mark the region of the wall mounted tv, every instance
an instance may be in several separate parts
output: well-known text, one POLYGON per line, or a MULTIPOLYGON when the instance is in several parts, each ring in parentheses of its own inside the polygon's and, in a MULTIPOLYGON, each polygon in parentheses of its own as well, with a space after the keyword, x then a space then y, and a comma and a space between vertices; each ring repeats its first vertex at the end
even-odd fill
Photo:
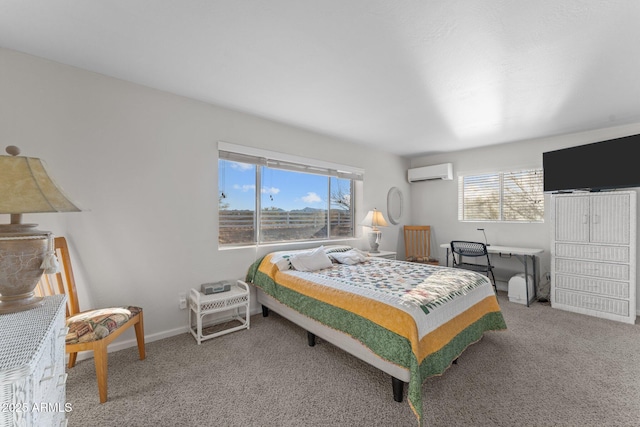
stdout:
POLYGON ((640 149, 640 135, 635 135, 547 152, 543 152, 544 192, 562 192, 578 190, 598 191, 629 187, 640 187, 640 157, 638 153, 640 149))

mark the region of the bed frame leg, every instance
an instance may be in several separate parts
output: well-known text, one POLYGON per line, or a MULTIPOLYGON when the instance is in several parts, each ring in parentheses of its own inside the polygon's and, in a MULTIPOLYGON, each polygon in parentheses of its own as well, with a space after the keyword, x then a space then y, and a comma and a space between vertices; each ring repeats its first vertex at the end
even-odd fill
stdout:
POLYGON ((269 313, 269 308, 263 305, 262 306, 262 313, 263 317, 268 317, 269 313))
POLYGON ((392 381, 393 395, 394 401, 398 402, 402 402, 403 398, 404 382, 394 377, 392 377, 392 381))
POLYGON ((308 343, 308 345, 312 347, 315 346, 316 342, 316 336, 312 333, 307 331, 308 343))

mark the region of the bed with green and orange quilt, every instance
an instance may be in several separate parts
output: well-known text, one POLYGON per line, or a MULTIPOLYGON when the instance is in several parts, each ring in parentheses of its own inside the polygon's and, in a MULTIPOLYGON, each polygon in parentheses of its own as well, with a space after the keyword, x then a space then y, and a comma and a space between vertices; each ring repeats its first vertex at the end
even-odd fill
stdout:
POLYGON ((408 383, 407 399, 420 424, 422 424, 422 384, 426 378, 443 373, 468 346, 480 340, 486 331, 507 329, 491 281, 486 277, 474 272, 452 268, 371 257, 355 258, 358 262, 337 262, 337 254, 354 252, 349 247, 322 247, 314 250, 272 252, 250 265, 246 280, 256 287, 258 303, 263 306, 263 315, 268 316, 269 308, 308 331, 310 346, 315 344, 316 335, 391 375, 395 401, 402 401, 404 384, 408 383), (312 252, 319 256, 323 253, 331 260, 328 264, 324 261, 319 264, 322 268, 297 270, 291 261, 300 256, 308 256, 312 252))

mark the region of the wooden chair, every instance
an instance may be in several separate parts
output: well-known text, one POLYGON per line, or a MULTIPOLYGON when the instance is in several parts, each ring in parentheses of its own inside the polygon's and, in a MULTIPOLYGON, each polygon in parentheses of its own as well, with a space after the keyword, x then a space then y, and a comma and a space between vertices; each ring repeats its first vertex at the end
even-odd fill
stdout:
POLYGON ((415 262, 426 263, 434 265, 438 265, 438 261, 431 258, 430 253, 431 245, 430 226, 412 225, 405 225, 404 229, 405 257, 406 261, 415 262))
POLYGON ((497 294, 497 288, 492 264, 491 264, 486 245, 482 242, 460 241, 450 241, 453 265, 454 268, 460 268, 485 273, 491 280, 495 291, 497 294), (464 258, 473 258, 474 262, 464 261, 464 258))
POLYGON ((66 324, 69 329, 66 338, 66 351, 69 355, 68 369, 75 366, 78 351, 93 351, 100 400, 100 404, 107 401, 107 346, 132 325, 135 329, 140 361, 146 358, 145 349, 143 319, 143 313, 141 308, 132 306, 97 309, 80 312, 75 282, 67 243, 65 237, 55 237, 55 250, 60 266, 59 272, 54 274, 44 274, 37 286, 36 293, 41 296, 55 295, 63 293, 67 295, 67 317, 66 324))

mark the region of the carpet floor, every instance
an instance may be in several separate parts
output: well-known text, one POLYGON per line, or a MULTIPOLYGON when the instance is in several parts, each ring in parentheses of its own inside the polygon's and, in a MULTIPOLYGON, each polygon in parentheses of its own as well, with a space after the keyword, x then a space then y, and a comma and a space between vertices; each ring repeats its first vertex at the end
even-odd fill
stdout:
MULTIPOLYGON (((191 335, 187 333, 147 344, 147 359, 139 362, 136 347, 109 354, 109 401, 99 405, 93 360, 84 360, 68 371, 67 400, 73 407, 68 416, 69 426, 330 426, 417 426, 416 419, 405 399, 401 404, 392 400, 391 377, 318 338, 316 347, 308 347, 305 331, 273 312, 269 317, 252 316, 250 328, 197 344, 191 335)), ((422 386, 426 426, 640 426, 640 325, 630 325, 552 309, 549 304, 535 303, 530 307, 509 302, 505 294, 499 300, 508 327, 506 331, 487 333, 481 341, 469 347, 444 375, 427 379, 422 386)))

